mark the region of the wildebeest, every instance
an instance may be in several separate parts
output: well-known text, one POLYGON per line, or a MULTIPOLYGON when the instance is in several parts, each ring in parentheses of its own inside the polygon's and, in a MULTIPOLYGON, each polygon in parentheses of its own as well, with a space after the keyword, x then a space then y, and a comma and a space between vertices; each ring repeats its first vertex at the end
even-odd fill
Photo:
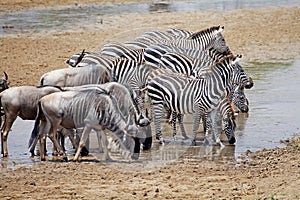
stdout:
MULTIPOLYGON (((65 91, 79 91, 89 89, 98 89, 107 91, 108 93, 116 98, 119 107, 121 112, 125 119, 131 119, 130 124, 134 124, 139 126, 139 130, 142 130, 141 126, 142 127, 147 126, 150 124, 150 120, 140 112, 139 108, 136 104, 136 100, 135 93, 129 88, 128 88, 121 84, 116 82, 107 82, 109 83, 101 84, 91 84, 79 86, 69 87, 63 87, 64 92, 65 91)), ((67 132, 70 134, 69 137, 74 137, 74 132, 67 132)), ((30 151, 33 152, 34 150, 35 145, 32 145, 30 151)), ((89 148, 88 141, 86 145, 87 151, 89 148)))
POLYGON ((147 116, 143 116, 143 114, 139 109, 136 98, 137 98, 131 88, 128 88, 121 84, 117 82, 107 82, 109 83, 99 84, 89 84, 80 86, 70 87, 64 87, 63 89, 66 91, 77 91, 89 89, 101 89, 106 91, 111 95, 115 97, 118 103, 118 105, 124 117, 127 118, 134 119, 134 123, 141 126, 146 126, 150 124, 150 122, 147 116))
POLYGON ((76 68, 66 68, 55 70, 49 72, 44 74, 40 79, 40 85, 54 85, 62 87, 67 87, 83 85, 88 84, 100 84, 108 82, 111 80, 110 73, 105 67, 97 66, 86 66, 88 67, 76 68))
POLYGON ((9 85, 8 80, 8 76, 6 72, 2 72, 4 73, 4 78, 0 78, 0 92, 1 92, 7 89, 8 87, 8 83, 9 85))
POLYGON ((17 87, 11 87, 0 93, 0 97, 4 112, 5 117, 3 125, 1 128, 2 149, 2 153, 4 157, 8 156, 7 144, 7 140, 8 134, 14 122, 18 116, 24 120, 34 120, 36 116, 37 112, 37 108, 38 102, 40 98, 48 94, 61 91, 61 88, 56 86, 21 86, 17 87))
MULTIPOLYGON (((0 78, 0 93, 8 88, 8 83, 9 85, 8 80, 8 76, 6 72, 4 72, 4 78, 0 78)), ((2 117, 4 114, 3 109, 1 103, 1 98, 0 100, 0 127, 2 124, 2 117)))
MULTIPOLYGON (((100 140, 104 141, 104 149, 106 146, 106 136, 103 132, 104 129, 108 129, 119 138, 120 144, 124 146, 131 155, 133 159, 137 159, 139 155, 140 147, 139 139, 137 137, 138 130, 136 126, 126 123, 124 117, 122 115, 115 98, 108 94, 105 90, 95 89, 89 89, 81 91, 69 91, 50 94, 40 99, 39 106, 39 112, 37 116, 35 126, 32 132, 29 146, 34 141, 36 137, 40 137, 41 147, 44 147, 42 136, 48 133, 48 135, 57 149, 61 151, 66 160, 66 154, 62 150, 55 137, 58 127, 61 126, 67 129, 84 127, 81 139, 74 160, 78 160, 81 150, 84 146, 91 130, 95 130, 99 134, 101 134, 102 139, 100 140)), ((41 154, 41 160, 45 160, 44 148, 40 148, 41 154)), ((105 155, 105 159, 110 159, 106 148, 105 155)))

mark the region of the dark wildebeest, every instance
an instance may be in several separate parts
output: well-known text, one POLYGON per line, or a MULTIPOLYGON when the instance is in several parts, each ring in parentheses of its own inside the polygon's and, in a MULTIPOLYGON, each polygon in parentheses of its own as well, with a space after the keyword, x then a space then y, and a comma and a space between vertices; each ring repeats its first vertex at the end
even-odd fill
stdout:
POLYGON ((0 97, 4 112, 4 117, 5 115, 3 126, 1 127, 2 153, 4 157, 8 156, 7 143, 7 138, 10 130, 14 122, 18 116, 24 120, 35 120, 37 113, 37 108, 38 102, 40 98, 48 94, 61 91, 61 88, 56 86, 20 86, 18 87, 11 87, 0 93, 0 97))

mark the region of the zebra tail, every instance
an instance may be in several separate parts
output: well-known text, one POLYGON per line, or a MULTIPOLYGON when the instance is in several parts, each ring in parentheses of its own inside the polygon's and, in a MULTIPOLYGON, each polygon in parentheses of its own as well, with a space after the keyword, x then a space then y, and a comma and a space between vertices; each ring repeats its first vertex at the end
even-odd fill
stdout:
POLYGON ((30 139, 28 144, 28 148, 30 148, 35 140, 37 139, 39 131, 40 123, 42 113, 41 108, 41 104, 39 101, 38 104, 37 115, 36 117, 34 127, 32 131, 30 139))

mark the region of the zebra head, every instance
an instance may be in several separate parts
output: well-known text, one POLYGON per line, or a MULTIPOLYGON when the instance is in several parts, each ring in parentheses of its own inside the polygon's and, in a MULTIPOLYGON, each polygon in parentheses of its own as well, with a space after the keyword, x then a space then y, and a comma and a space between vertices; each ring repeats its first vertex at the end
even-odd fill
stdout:
POLYGON ((213 49, 218 53, 220 54, 227 55, 231 54, 231 51, 227 45, 226 41, 225 40, 225 39, 221 33, 222 32, 220 32, 216 34, 214 39, 209 47, 213 49))
POLYGON ((223 118, 222 123, 222 133, 225 133, 226 137, 227 136, 229 144, 234 144, 236 141, 234 132, 235 132, 236 127, 235 118, 233 113, 229 113, 223 118))
MULTIPOLYGON (((231 65, 233 68, 233 76, 232 78, 233 84, 239 84, 248 89, 252 88, 254 84, 252 78, 245 72, 243 68, 238 62, 242 57, 242 55, 238 55, 231 60, 231 65)), ((229 57, 231 57, 230 55, 229 57)))
POLYGON ((0 78, 0 92, 5 91, 3 90, 8 89, 8 83, 9 85, 8 80, 8 76, 6 72, 4 72, 4 78, 0 78))
POLYGON ((234 90, 232 95, 232 99, 233 105, 234 105, 243 113, 247 113, 249 110, 249 102, 245 95, 244 91, 244 87, 240 85, 238 85, 234 90))

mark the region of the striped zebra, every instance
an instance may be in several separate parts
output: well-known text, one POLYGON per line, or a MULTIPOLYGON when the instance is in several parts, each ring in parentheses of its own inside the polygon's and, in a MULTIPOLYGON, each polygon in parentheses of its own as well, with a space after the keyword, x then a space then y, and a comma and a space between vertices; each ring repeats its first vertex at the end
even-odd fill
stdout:
POLYGON ((204 30, 197 32, 194 33, 187 38, 182 38, 174 39, 174 36, 167 40, 162 39, 157 37, 143 36, 138 37, 132 42, 126 42, 125 45, 137 49, 146 48, 152 45, 160 44, 164 44, 177 47, 186 49, 190 49, 205 50, 210 48, 213 47, 220 52, 224 52, 228 51, 228 47, 227 46, 224 38, 221 33, 224 29, 224 26, 214 26, 204 30))
POLYGON ((133 60, 137 62, 138 63, 142 63, 144 60, 143 56, 144 54, 144 49, 133 49, 126 46, 122 44, 114 43, 110 43, 105 45, 101 48, 100 53, 101 55, 108 56, 116 58, 125 58, 133 60))
MULTIPOLYGON (((226 107, 227 111, 222 110, 222 108, 227 102, 220 103, 217 107, 217 119, 219 122, 222 118, 223 120, 224 123, 224 118, 226 113, 231 112, 235 113, 232 107, 236 107, 240 112, 247 113, 249 109, 249 104, 247 99, 245 95, 243 86, 235 84, 231 84, 233 85, 229 85, 226 89, 225 96, 226 101, 228 101, 231 106, 229 111, 229 106, 226 107), (220 115, 224 117, 220 117, 220 116, 220 115)), ((177 114, 174 110, 172 113, 172 117, 171 121, 168 122, 172 124, 173 130, 173 136, 176 141, 176 123, 178 117, 179 126, 183 137, 186 139, 188 138, 184 127, 183 120, 183 114, 177 114)), ((207 135, 209 130, 212 126, 212 122, 209 116, 210 113, 204 113, 201 118, 202 118, 203 126, 204 133, 207 135)))
MULTIPOLYGON (((199 127, 200 117, 205 113, 210 112, 216 108, 221 99, 224 95, 226 87, 233 82, 244 85, 246 88, 250 88, 254 85, 252 79, 246 74, 241 66, 235 64, 240 60, 241 56, 231 56, 226 57, 222 60, 211 67, 211 72, 207 74, 205 78, 199 79, 195 79, 185 78, 181 76, 176 76, 167 74, 160 74, 151 79, 147 86, 148 95, 155 115, 154 121, 155 125, 156 137, 161 143, 165 143, 161 133, 161 119, 164 113, 163 108, 166 107, 170 110, 182 114, 193 114, 194 118, 193 139, 193 143, 195 143, 196 133, 199 127)), ((221 143, 218 137, 216 142, 221 144, 221 143)), ((230 137, 228 141, 233 141, 230 137)))
POLYGON ((165 40, 183 39, 185 38, 185 39, 189 37, 189 36, 193 34, 193 32, 187 30, 171 28, 165 31, 155 30, 145 32, 142 36, 138 37, 139 38, 144 38, 142 37, 149 38, 155 38, 165 40))
POLYGON ((159 67, 164 69, 168 69, 174 72, 184 74, 188 76, 189 77, 193 77, 198 78, 201 74, 200 72, 202 68, 206 66, 206 67, 211 66, 215 63, 212 59, 205 60, 203 59, 197 59, 178 53, 167 53, 163 55, 162 56, 159 63, 159 67))
MULTIPOLYGON (((229 101, 232 107, 236 107, 240 112, 247 113, 249 109, 249 104, 248 100, 245 95, 243 86, 235 84, 232 84, 227 87, 226 88, 225 96, 229 101)), ((178 115, 176 111, 171 112, 167 117, 168 118, 172 115, 171 119, 169 121, 170 124, 172 124, 173 130, 173 137, 176 141, 176 136, 177 132, 176 127, 176 122, 178 118, 178 120, 181 133, 184 138, 184 139, 188 139, 188 137, 185 130, 183 122, 183 114, 179 114, 178 115)), ((204 132, 207 134, 209 129, 212 127, 212 123, 209 117, 209 113, 206 113, 202 115, 203 127, 204 132)), ((168 70, 159 69, 152 72, 151 73, 148 77, 148 81, 150 82, 152 78, 159 74, 163 73, 168 74, 175 74, 168 70)), ((219 106, 218 107, 217 111, 220 111, 219 106)), ((168 108, 167 111, 169 111, 168 108)))
POLYGON ((152 45, 146 48, 144 54, 144 59, 147 64, 155 66, 158 66, 161 61, 162 56, 168 53, 177 53, 188 56, 192 58, 196 58, 200 60, 204 60, 213 62, 217 61, 213 59, 208 51, 210 50, 205 50, 185 49, 174 46, 163 44, 155 44, 157 45, 152 45))
POLYGON ((194 32, 182 29, 174 28, 170 28, 166 30, 167 33, 177 36, 186 38, 193 34, 194 32))

